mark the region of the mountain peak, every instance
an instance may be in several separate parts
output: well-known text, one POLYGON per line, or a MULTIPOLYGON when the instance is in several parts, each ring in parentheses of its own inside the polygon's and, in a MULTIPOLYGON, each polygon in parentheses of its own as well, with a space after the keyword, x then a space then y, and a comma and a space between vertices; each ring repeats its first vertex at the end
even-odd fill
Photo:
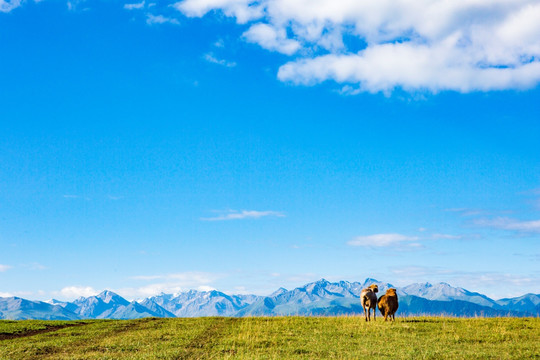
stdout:
POLYGON ((117 294, 109 290, 104 290, 96 296, 102 298, 107 297, 116 296, 117 294))
MULTIPOLYGON (((381 292, 393 285, 367 278, 364 283, 343 281, 330 282, 323 278, 289 291, 282 287, 267 297, 261 297, 254 295, 229 295, 216 290, 202 291, 193 290, 180 293, 178 297, 168 294, 157 295, 138 302, 129 302, 114 292, 106 290, 95 296, 83 297, 73 302, 64 302, 53 299, 46 302, 26 300, 18 297, 0 298, 1 318, 8 316, 20 319, 28 318, 51 319, 122 318, 137 318, 149 316, 174 317, 213 316, 292 315, 325 315, 354 314, 358 313, 359 296, 363 287, 377 283, 381 292)), ((489 316, 538 316, 540 312, 540 294, 526 294, 519 297, 495 301, 482 294, 470 292, 462 288, 452 286, 443 282, 432 284, 426 282, 411 284, 405 287, 397 287, 400 298, 400 311, 406 314, 453 314, 457 316, 473 316, 479 313, 489 316)))
POLYGON ((373 278, 366 278, 364 282, 365 283, 378 283, 379 281, 373 278))
POLYGON ((53 298, 50 299, 43 302, 53 305, 64 303, 64 302, 58 300, 53 298))
POLYGON ((269 297, 276 297, 283 294, 287 292, 288 290, 282 287, 281 287, 275 291, 271 294, 270 293, 269 297))
POLYGON ((121 303, 119 304, 126 305, 130 303, 122 297, 115 293, 109 290, 105 290, 96 296, 96 297, 102 300, 103 302, 108 303, 114 302, 117 303, 121 303))

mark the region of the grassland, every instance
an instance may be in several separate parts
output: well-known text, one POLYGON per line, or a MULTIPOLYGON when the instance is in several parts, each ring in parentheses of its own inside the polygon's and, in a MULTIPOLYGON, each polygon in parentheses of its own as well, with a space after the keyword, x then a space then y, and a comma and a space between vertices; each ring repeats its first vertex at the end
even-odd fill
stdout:
POLYGON ((255 359, 313 359, 322 358, 345 359, 357 359, 370 356, 374 359, 435 359, 448 358, 523 359, 540 358, 540 318, 485 318, 467 319, 445 318, 402 318, 393 323, 381 321, 366 323, 361 317, 276 317, 272 318, 208 318, 178 319, 102 320, 63 322, 49 321, 0 321, 0 359, 218 359, 222 358, 255 359))

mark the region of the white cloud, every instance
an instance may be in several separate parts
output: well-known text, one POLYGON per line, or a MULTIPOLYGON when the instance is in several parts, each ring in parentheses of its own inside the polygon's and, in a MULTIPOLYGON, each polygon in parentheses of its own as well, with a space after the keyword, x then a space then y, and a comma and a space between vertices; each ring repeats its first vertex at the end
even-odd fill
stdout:
POLYGON ((144 0, 142 2, 138 3, 136 3, 124 4, 124 9, 131 10, 137 9, 141 9, 144 8, 145 2, 144 0))
POLYGON ((202 286, 197 287, 197 290, 200 291, 210 291, 217 290, 214 287, 202 285, 202 286))
POLYGON ((280 67, 278 74, 279 80, 308 85, 333 80, 339 83, 359 83, 361 91, 376 92, 390 91, 398 87, 411 91, 424 89, 436 92, 447 90, 454 90, 462 92, 497 90, 533 87, 540 79, 540 62, 533 62, 512 68, 499 68, 493 67, 479 68, 476 63, 464 61, 465 54, 449 46, 434 46, 410 43, 397 43, 395 44, 383 44, 371 46, 357 54, 334 54, 324 55, 311 59, 303 59, 290 62, 280 67))
POLYGON ((426 276, 438 275, 451 274, 454 272, 453 271, 446 269, 435 267, 411 266, 404 266, 402 267, 398 267, 391 269, 392 273, 401 277, 400 280, 402 281, 406 278, 409 282, 411 278, 412 279, 416 280, 424 278, 426 276))
POLYGON ((529 275, 492 272, 471 272, 469 273, 458 274, 451 280, 469 290, 481 292, 490 297, 496 299, 507 297, 514 297, 522 295, 526 293, 536 293, 540 292, 540 280, 539 276, 529 275))
POLYGON ((414 265, 391 268, 391 272, 395 277, 393 283, 398 286, 404 286, 416 282, 424 282, 428 281, 434 283, 442 281, 452 284, 452 286, 459 286, 471 291, 477 291, 495 299, 506 297, 512 297, 519 296, 528 292, 537 293, 540 289, 540 278, 532 274, 515 274, 490 271, 468 271, 451 269, 434 266, 428 267, 414 265))
POLYGON ((223 59, 219 59, 215 57, 212 53, 208 53, 203 56, 203 57, 206 61, 224 66, 229 68, 234 67, 237 65, 236 62, 231 62, 223 59))
POLYGON ((0 0, 0 12, 4 12, 5 13, 9 12, 18 7, 21 5, 21 0, 14 0, 8 1, 4 0, 0 0))
POLYGON ((0 264, 0 272, 4 272, 12 268, 12 266, 0 264))
POLYGON ((488 211, 479 209, 459 208, 452 208, 448 209, 445 209, 444 211, 457 213, 463 216, 467 217, 472 216, 485 215, 491 213, 488 211))
POLYGON ((443 234, 439 233, 435 233, 431 235, 432 239, 438 240, 439 239, 461 239, 464 237, 459 235, 443 234))
POLYGON ((162 293, 177 293, 191 289, 196 289, 200 291, 207 291, 216 289, 212 285, 215 281, 223 277, 223 274, 219 274, 193 271, 188 272, 154 275, 141 275, 132 277, 133 280, 148 281, 160 280, 161 281, 137 287, 126 288, 115 290, 121 295, 131 299, 136 298, 153 296, 162 293))
POLYGON ((248 21, 258 18, 262 15, 262 8, 250 0, 187 0, 183 1, 179 1, 172 6, 186 15, 192 17, 200 17, 213 10, 219 9, 227 16, 236 18, 239 23, 245 23, 248 21))
POLYGON ((540 233, 540 220, 524 221, 508 218, 500 217, 493 219, 478 219, 474 221, 474 224, 479 226, 488 227, 499 229, 515 231, 526 233, 540 233))
POLYGON ((282 212, 274 211, 259 211, 249 210, 251 211, 244 210, 242 211, 230 210, 223 214, 219 215, 215 217, 207 218, 201 218, 201 220, 206 221, 224 221, 229 220, 250 219, 255 219, 263 217, 286 217, 282 212))
POLYGON ((266 49, 290 55, 299 53, 303 56, 283 65, 278 72, 278 79, 298 84, 310 85, 329 80, 344 84, 356 84, 356 90, 352 94, 362 91, 375 92, 387 92, 399 87, 409 91, 427 90, 433 92, 448 90, 463 92, 531 88, 540 82, 540 3, 536 0, 469 0, 457 1, 435 0, 186 0, 175 3, 174 7, 188 16, 202 16, 209 12, 216 10, 235 18, 240 23, 253 22, 243 36, 247 41, 256 43, 266 49), (354 37, 366 44, 363 49, 346 46, 343 37, 354 37))
POLYGON ((266 24, 259 23, 250 27, 243 35, 248 42, 255 43, 268 50, 275 51, 289 55, 291 55, 298 51, 300 45, 299 41, 288 39, 284 28, 276 29, 276 28, 266 24))
POLYGON ((347 244, 351 246, 374 247, 385 247, 399 245, 405 243, 416 246, 420 244, 413 243, 409 243, 419 240, 419 238, 414 236, 408 236, 400 234, 392 233, 388 233, 386 234, 377 234, 365 236, 359 236, 348 242, 347 244))
POLYGON ((0 292, 0 298, 3 297, 11 297, 15 296, 14 294, 5 292, 0 292))
POLYGON ((225 41, 222 39, 218 39, 218 40, 214 42, 213 46, 217 47, 218 48, 224 48, 225 46, 225 41))
POLYGON ((82 296, 87 297, 92 296, 98 294, 98 291, 89 286, 69 286, 63 288, 58 292, 53 292, 53 295, 60 296, 63 298, 74 299, 82 296))
POLYGON ((189 271, 190 272, 175 273, 156 275, 143 275, 133 276, 132 279, 145 281, 152 280, 173 280, 182 282, 186 286, 197 286, 201 284, 208 284, 216 280, 219 276, 215 274, 203 272, 189 271))
POLYGON ((24 264, 20 265, 31 270, 39 270, 39 271, 48 269, 48 267, 36 262, 33 262, 31 263, 24 264))
POLYGON ((172 24, 179 25, 179 21, 177 19, 173 18, 166 17, 162 15, 155 15, 148 13, 147 16, 146 23, 150 25, 155 24, 163 24, 168 23, 172 24))

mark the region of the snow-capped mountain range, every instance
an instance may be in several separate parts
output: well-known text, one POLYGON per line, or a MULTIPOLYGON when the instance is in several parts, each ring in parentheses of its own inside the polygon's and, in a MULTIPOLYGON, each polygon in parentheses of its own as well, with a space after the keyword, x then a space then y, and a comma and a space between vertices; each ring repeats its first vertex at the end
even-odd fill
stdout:
MULTIPOLYGON (((392 285, 369 278, 362 282, 330 282, 324 279, 290 290, 282 288, 267 296, 245 295, 229 295, 219 291, 200 291, 192 290, 176 294, 162 294, 137 301, 130 302, 117 294, 107 290, 95 296, 77 298, 74 302, 63 302, 54 299, 46 302, 25 300, 17 297, 8 297, 0 298, 0 319, 51 319, 64 320, 89 319, 131 319, 148 317, 251 316, 303 315, 325 315, 358 314, 362 313, 359 296, 362 289, 372 284, 378 284, 381 296, 392 285)), ((486 296, 444 283, 435 284, 417 283, 402 287, 397 287, 400 307, 397 314, 402 316, 419 315, 442 315, 466 317, 473 316, 540 316, 540 294, 528 294, 513 298, 500 299, 496 301, 486 296)))

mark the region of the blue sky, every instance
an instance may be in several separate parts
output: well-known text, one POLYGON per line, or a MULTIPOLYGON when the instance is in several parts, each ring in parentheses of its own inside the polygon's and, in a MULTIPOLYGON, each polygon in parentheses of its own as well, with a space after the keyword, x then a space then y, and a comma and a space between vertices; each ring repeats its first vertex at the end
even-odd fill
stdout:
POLYGON ((0 296, 71 299, 109 288, 130 299, 179 290, 216 288, 225 292, 267 294, 281 286, 289 288, 319 279, 360 281, 369 276, 398 285, 443 281, 498 298, 540 291, 540 25, 540 6, 537 1, 501 1, 494 5, 462 2, 459 8, 444 8, 444 2, 432 0, 420 12, 410 0, 391 6, 383 2, 320 2, 309 7, 305 1, 194 0, 132 3, 117 1, 0 1, 0 296), (434 24, 432 14, 446 15, 434 24))

